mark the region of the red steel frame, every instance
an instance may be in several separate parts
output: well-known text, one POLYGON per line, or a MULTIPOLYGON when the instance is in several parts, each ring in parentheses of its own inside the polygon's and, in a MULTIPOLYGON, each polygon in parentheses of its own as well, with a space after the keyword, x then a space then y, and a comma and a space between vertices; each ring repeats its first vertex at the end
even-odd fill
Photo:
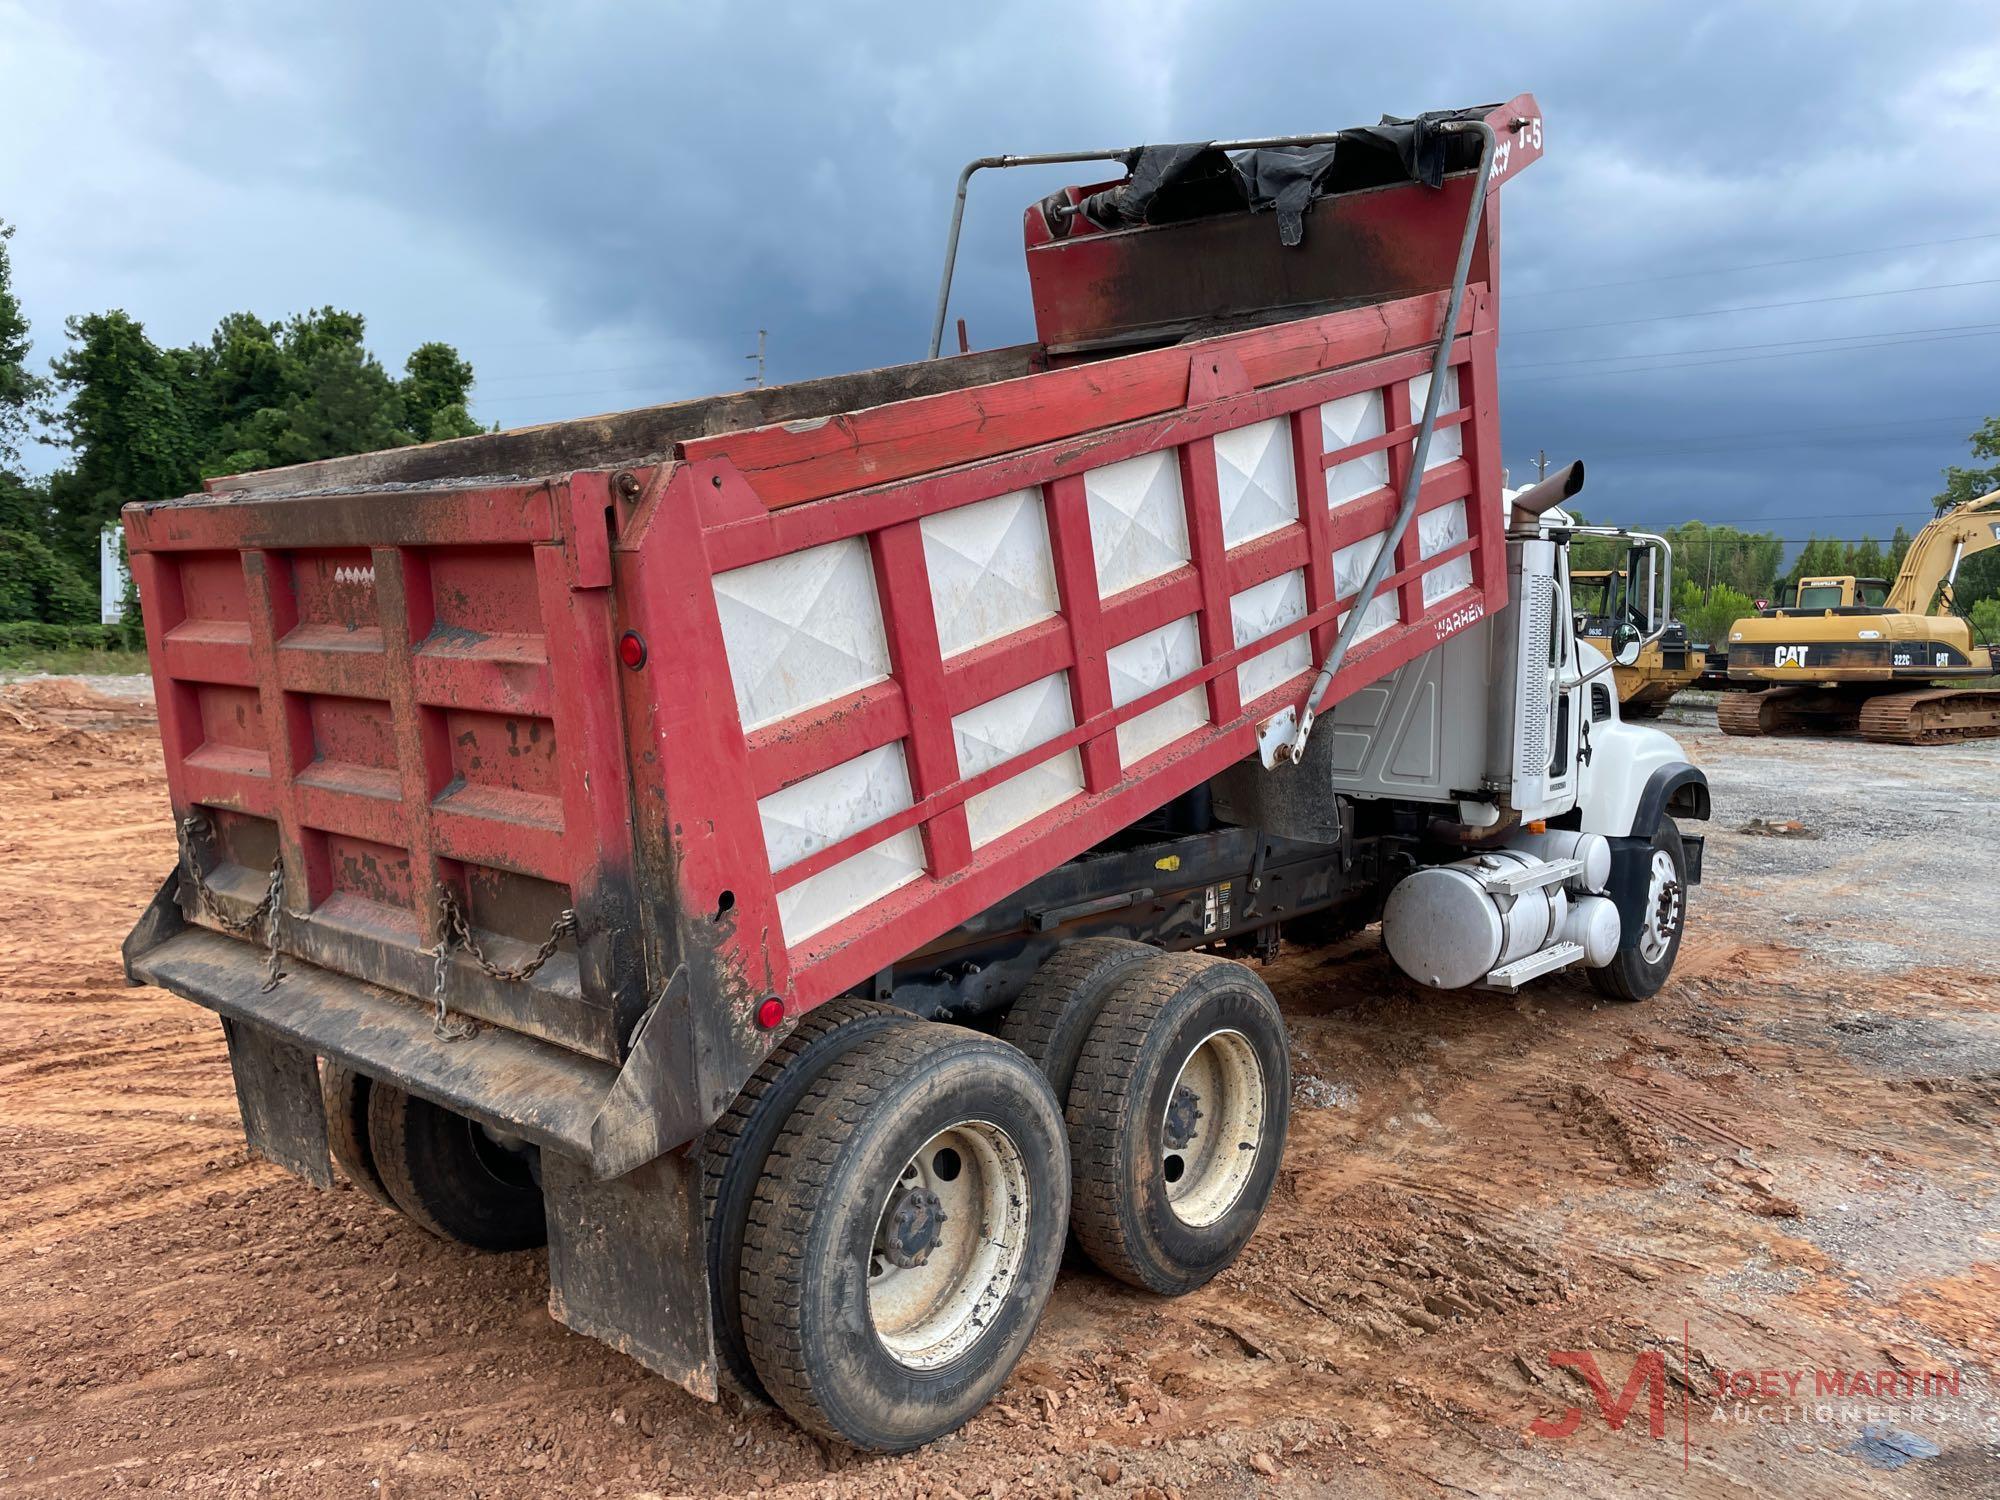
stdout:
MULTIPOLYGON (((327 918, 329 834, 407 855, 408 876, 375 890, 383 915, 361 977, 427 996, 440 886, 496 869, 563 886, 581 918, 581 989, 602 1002, 636 970, 629 948, 647 931, 653 979, 618 999, 604 1033, 556 1039, 615 1055, 664 964, 699 956, 697 1001, 725 1007, 734 1028, 769 994, 794 1014, 854 986, 1254 750, 1258 722, 1302 697, 1311 669, 1249 704, 1239 702, 1236 666, 1303 632, 1321 658, 1350 599, 1335 597, 1333 551, 1388 527, 1416 435, 1405 381, 1428 370, 1444 296, 1429 294, 853 413, 815 426, 761 428, 687 442, 675 462, 499 487, 127 508, 128 539, 146 616, 174 809, 229 809, 273 821, 286 874, 287 949, 355 973, 354 922, 327 918), (850 536, 870 545, 893 669, 889 679, 746 735, 738 718, 712 586, 715 574, 850 536), (1043 495, 1062 613, 958 657, 941 657, 919 524, 924 516, 1029 487, 1043 495), (1083 483, 1090 468, 1169 449, 1178 455, 1192 557, 1186 565, 1100 602, 1083 483), (904 741, 915 805, 772 875, 756 799, 890 741, 904 741), (1276 417, 1289 423, 1300 518, 1279 530, 1225 549, 1212 448, 1216 434, 1276 417), (788 950, 779 935, 778 892, 908 828, 922 831, 926 872, 881 900, 788 950), (974 776, 958 774, 951 716, 1058 671, 1069 673, 1075 729, 974 776), (450 712, 548 721, 559 744, 553 798, 501 784, 468 801, 445 729, 450 712), (432 583, 444 557, 512 550, 532 557, 537 627, 527 632, 446 631, 432 583), (1071 748, 1081 754, 1083 793, 974 852, 966 828, 967 799, 1071 748), (1112 646, 1190 614, 1200 623, 1200 668, 1114 709, 1105 658, 1112 646), (373 566, 373 627, 302 625, 295 596, 302 573, 351 552, 373 566), (311 713, 319 696, 384 703, 394 776, 334 765, 311 713), (1231 638, 1230 595, 1302 568, 1309 613, 1284 631, 1238 649, 1231 638), (1121 764, 1116 727, 1200 684, 1212 722, 1132 766, 1121 764), (1320 403, 1370 389, 1383 392, 1385 434, 1331 454, 1321 452, 1320 403), (255 692, 257 731, 224 744, 202 720, 204 685, 255 692), (1378 449, 1389 454, 1387 486, 1329 509, 1327 468, 1378 449), (641 669, 616 667, 616 636, 631 628, 650 645, 641 669), (190 593, 212 593, 235 567, 241 605, 200 606, 190 593)), ((1438 422, 1461 432, 1463 455, 1423 476, 1419 512, 1466 499, 1468 539, 1419 563, 1419 526, 1410 525, 1384 587, 1399 591, 1401 622, 1356 647, 1333 686, 1329 702, 1413 659, 1506 601, 1491 294, 1485 281, 1470 287, 1452 349, 1461 407, 1438 422), (1421 574, 1460 555, 1472 558, 1473 585, 1425 609, 1421 574)), ((483 1000, 460 964, 453 1001, 479 1013, 483 1000)))

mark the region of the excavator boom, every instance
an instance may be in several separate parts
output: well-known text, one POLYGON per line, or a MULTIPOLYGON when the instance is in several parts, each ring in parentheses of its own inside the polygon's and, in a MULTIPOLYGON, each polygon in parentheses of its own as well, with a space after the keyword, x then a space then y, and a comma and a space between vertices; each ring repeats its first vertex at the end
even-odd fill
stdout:
POLYGON ((1945 596, 1965 558, 2000 545, 2000 490, 1948 510, 1922 528, 1909 548, 1886 603, 1893 612, 1922 615, 1943 612, 1948 606, 1945 596))

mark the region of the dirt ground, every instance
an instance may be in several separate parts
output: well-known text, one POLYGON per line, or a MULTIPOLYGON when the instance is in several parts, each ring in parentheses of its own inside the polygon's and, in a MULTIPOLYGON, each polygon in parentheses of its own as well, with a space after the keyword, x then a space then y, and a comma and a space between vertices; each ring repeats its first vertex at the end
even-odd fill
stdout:
POLYGON ((1287 1165, 1266 1222, 1238 1265, 1197 1295, 1163 1303, 1072 1267, 1005 1394, 964 1432, 915 1456, 872 1460, 818 1445, 772 1413, 704 1405, 546 1316, 543 1256, 484 1257, 436 1241, 347 1188, 318 1194, 243 1149, 219 1025, 209 1012, 121 981, 117 944, 173 859, 159 754, 145 700, 47 680, 0 688, 0 1496, 81 1495, 130 1488, 205 1496, 1077 1495, 1967 1496, 2000 1494, 2000 923, 2000 743, 1954 750, 1723 740, 1697 713, 1667 722, 1712 778, 1717 815, 1675 982, 1650 1004, 1611 1006, 1575 980, 1546 983, 1525 997, 1420 993, 1398 977, 1369 933, 1336 949, 1291 952, 1266 971, 1292 1026, 1299 1087, 1287 1165))

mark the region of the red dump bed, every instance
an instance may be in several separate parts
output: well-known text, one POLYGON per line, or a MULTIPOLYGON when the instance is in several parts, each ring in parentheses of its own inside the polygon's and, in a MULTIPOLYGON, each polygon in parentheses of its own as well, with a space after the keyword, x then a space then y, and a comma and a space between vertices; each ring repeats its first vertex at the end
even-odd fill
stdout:
MULTIPOLYGON (((241 919, 281 871, 280 947, 306 964, 428 1002, 454 907, 488 964, 452 942, 443 987, 449 1007, 614 1063, 676 969, 688 978, 687 1044, 756 1055, 746 1031, 769 996, 793 1014, 854 986, 1254 750, 1257 722, 1301 701, 1395 511, 1444 309, 1437 236, 1456 237, 1473 183, 1381 189, 1363 218, 1380 243, 1406 227, 1424 290, 1285 322, 1065 366, 1041 346, 224 482, 190 501, 127 508, 128 541, 144 607, 174 807, 219 912, 241 919), (526 963, 567 910, 552 958, 526 979, 492 972, 526 963)), ((1505 573, 1494 367, 1497 209, 1489 201, 1418 510, 1333 698, 1382 675, 1503 603, 1505 573)), ((218 923, 190 888, 180 904, 198 926, 218 923)), ((1091 299, 1048 296, 1071 324, 1091 299)))

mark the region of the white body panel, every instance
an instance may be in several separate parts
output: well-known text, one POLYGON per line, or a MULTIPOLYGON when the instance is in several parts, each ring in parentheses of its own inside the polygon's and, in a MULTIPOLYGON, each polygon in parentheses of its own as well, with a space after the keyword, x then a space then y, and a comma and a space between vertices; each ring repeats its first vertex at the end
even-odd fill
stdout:
POLYGON ((715 575, 713 585, 741 722, 747 732, 889 678, 890 659, 869 550, 866 541, 853 537, 715 575))
MULTIPOLYGON (((1062 735, 1075 726, 1067 672, 1058 672, 959 714, 953 718, 954 741, 962 774, 975 774, 1062 735)), ((969 799, 966 806, 971 841, 975 849, 1070 799, 1085 788, 1080 753, 1071 748, 969 799)))
MULTIPOLYGON (((891 743, 816 774, 761 799, 758 806, 771 869, 780 871, 860 830, 910 806, 914 800, 901 743, 891 743)), ((925 867, 921 835, 910 830, 893 835, 779 893, 780 918, 791 941, 821 930, 918 877, 925 867)))
POLYGON ((1060 605, 1044 506, 1037 490, 1021 490, 923 518, 920 524, 941 651, 949 658, 1059 614, 1060 605))
MULTIPOLYGON (((1590 724, 1591 763, 1581 770, 1582 789, 1577 800, 1581 810, 1583 831, 1606 836, 1628 835, 1644 788, 1657 769, 1686 761, 1685 751, 1669 734, 1649 726, 1624 723, 1620 717, 1615 685, 1608 690, 1608 716, 1590 724)), ((1577 643, 1586 673, 1606 659, 1586 642, 1577 643)), ((1613 677, 1608 670, 1595 681, 1611 685, 1613 677)))
POLYGON ((125 592, 130 580, 124 557, 122 524, 112 524, 103 528, 100 534, 100 622, 108 624, 122 620, 125 592))

